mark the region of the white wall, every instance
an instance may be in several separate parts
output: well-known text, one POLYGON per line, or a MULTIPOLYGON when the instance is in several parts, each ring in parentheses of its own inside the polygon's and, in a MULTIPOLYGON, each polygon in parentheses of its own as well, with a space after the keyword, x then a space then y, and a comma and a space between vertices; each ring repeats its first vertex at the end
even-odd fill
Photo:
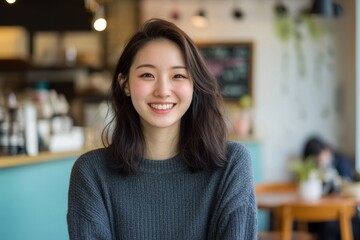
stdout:
MULTIPOLYGON (((177 8, 181 14, 181 18, 173 21, 196 41, 252 41, 255 47, 253 84, 254 90, 255 115, 254 130, 255 136, 262 144, 263 180, 268 181, 276 181, 290 178, 289 165, 289 158, 300 155, 304 141, 311 134, 315 133, 322 136, 331 144, 337 147, 341 142, 348 152, 354 154, 354 135, 344 134, 342 129, 346 123, 346 133, 354 132, 354 121, 343 114, 351 112, 354 107, 353 100, 355 92, 347 93, 355 87, 346 88, 345 83, 353 81, 353 76, 349 73, 345 82, 342 74, 347 71, 341 69, 342 63, 347 63, 338 57, 344 55, 343 48, 351 49, 351 45, 341 43, 341 38, 334 38, 347 20, 342 22, 329 20, 319 22, 327 31, 320 40, 316 40, 311 37, 305 24, 299 25, 301 35, 300 52, 296 51, 294 37, 286 41, 281 41, 276 33, 274 24, 275 18, 273 10, 276 0, 258 1, 237 1, 237 5, 245 11, 245 19, 239 21, 232 18, 231 14, 235 1, 230 0, 220 1, 187 1, 143 0, 140 6, 142 21, 154 17, 169 18, 171 10, 177 8), (192 25, 190 19, 201 5, 209 16, 209 26, 202 28, 198 28, 192 25), (346 110, 342 110, 345 106, 339 106, 339 102, 344 102, 344 95, 348 104, 346 110), (303 60, 305 72, 300 72, 301 64, 301 56, 303 60)), ((311 1, 307 0, 300 1, 288 0, 283 2, 289 7, 290 12, 293 16, 301 9, 309 6, 311 1)), ((353 31, 349 27, 348 32, 353 31)))

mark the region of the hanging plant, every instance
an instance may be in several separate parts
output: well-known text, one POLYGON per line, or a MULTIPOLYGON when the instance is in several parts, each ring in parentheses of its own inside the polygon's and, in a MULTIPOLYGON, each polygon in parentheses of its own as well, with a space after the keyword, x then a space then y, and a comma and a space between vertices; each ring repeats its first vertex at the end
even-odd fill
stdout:
POLYGON ((297 56, 298 66, 298 72, 300 76, 304 77, 306 74, 306 62, 304 57, 304 53, 302 45, 303 35, 300 29, 303 26, 305 26, 311 38, 316 41, 321 41, 326 33, 327 32, 323 22, 318 20, 319 19, 314 18, 305 11, 300 11, 297 16, 291 16, 288 12, 288 10, 284 4, 279 0, 274 7, 275 19, 274 25, 276 34, 280 40, 286 42, 293 38, 295 50, 297 56))
POLYGON ((325 25, 324 27, 323 22, 317 20, 316 18, 312 17, 308 14, 303 14, 302 16, 301 14, 301 19, 302 23, 306 25, 308 30, 309 34, 313 40, 318 41, 322 40, 327 31, 326 30, 325 25))
POLYGON ((274 10, 275 12, 275 30, 278 36, 281 40, 286 41, 290 39, 293 33, 293 23, 290 16, 289 17, 288 11, 286 7, 282 2, 278 2, 275 6, 274 10))
POLYGON ((277 16, 275 20, 275 28, 277 35, 282 41, 286 41, 290 39, 293 34, 293 23, 290 17, 281 17, 277 16))

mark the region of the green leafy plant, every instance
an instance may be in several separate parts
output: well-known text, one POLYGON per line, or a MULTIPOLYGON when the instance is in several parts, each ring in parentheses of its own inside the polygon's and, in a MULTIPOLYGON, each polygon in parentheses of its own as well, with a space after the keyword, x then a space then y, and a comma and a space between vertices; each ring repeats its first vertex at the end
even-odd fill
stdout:
POLYGON ((316 177, 317 171, 316 162, 315 157, 311 156, 308 157, 302 161, 303 160, 300 160, 294 163, 294 164, 292 167, 293 172, 295 173, 297 178, 299 182, 304 182, 308 180, 314 176, 315 175, 316 177))
POLYGON ((239 104, 242 109, 248 109, 252 107, 252 100, 250 95, 246 94, 242 96, 241 96, 238 101, 239 104))

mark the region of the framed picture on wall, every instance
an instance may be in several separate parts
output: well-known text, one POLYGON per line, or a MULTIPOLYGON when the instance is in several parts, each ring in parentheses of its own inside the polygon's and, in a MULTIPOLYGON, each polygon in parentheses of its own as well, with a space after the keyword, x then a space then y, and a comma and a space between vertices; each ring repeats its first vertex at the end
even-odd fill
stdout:
POLYGON ((239 100, 239 98, 245 95, 252 97, 252 77, 253 65, 252 61, 253 57, 253 44, 250 42, 218 42, 216 43, 197 43, 198 46, 204 58, 209 69, 216 77, 220 86, 222 94, 225 100, 239 100))

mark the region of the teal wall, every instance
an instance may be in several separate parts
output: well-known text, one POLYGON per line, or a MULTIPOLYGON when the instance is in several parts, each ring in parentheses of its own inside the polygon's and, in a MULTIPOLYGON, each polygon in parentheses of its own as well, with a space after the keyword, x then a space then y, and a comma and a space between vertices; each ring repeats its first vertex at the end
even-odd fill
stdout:
POLYGON ((252 160, 253 175, 254 177, 255 184, 263 182, 262 181, 262 177, 261 150, 261 145, 259 142, 253 141, 240 142, 241 144, 246 147, 247 150, 249 150, 252 160))
MULTIPOLYGON (((249 151, 252 159, 252 163, 253 173, 255 184, 261 183, 263 182, 262 173, 261 150, 261 145, 259 142, 255 141, 248 141, 244 142, 241 142, 249 151)), ((258 230, 261 231, 267 230, 270 228, 269 213, 270 212, 266 211, 259 210, 258 213, 258 230)))
POLYGON ((72 157, 59 160, 35 164, 0 169, 0 239, 5 240, 64 240, 68 239, 66 219, 68 187, 70 174, 72 166, 76 158, 72 157))

